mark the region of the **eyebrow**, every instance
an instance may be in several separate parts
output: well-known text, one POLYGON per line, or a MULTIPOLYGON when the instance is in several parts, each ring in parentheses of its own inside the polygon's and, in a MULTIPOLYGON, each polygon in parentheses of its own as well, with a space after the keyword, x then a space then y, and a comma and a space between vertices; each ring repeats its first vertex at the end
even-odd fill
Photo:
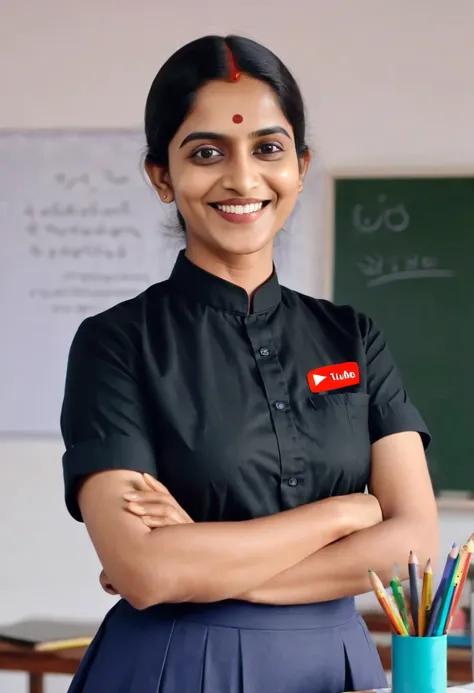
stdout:
MULTIPOLYGON (((180 149, 190 142, 197 140, 224 140, 229 139, 229 137, 220 133, 205 131, 197 131, 191 133, 185 137, 180 146, 180 149)), ((249 139, 253 139, 276 134, 282 134, 290 139, 291 139, 290 135, 286 129, 280 126, 272 126, 249 133, 249 139)))

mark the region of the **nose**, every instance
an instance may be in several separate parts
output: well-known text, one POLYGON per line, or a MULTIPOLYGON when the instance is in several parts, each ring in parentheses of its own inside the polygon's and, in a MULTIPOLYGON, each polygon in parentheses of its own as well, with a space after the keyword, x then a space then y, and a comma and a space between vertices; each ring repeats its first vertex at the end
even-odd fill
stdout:
POLYGON ((236 152, 229 160, 222 181, 223 187, 227 190, 235 192, 239 196, 244 197, 249 196, 250 192, 256 190, 260 184, 260 176, 258 168, 258 164, 254 157, 246 151, 236 152))

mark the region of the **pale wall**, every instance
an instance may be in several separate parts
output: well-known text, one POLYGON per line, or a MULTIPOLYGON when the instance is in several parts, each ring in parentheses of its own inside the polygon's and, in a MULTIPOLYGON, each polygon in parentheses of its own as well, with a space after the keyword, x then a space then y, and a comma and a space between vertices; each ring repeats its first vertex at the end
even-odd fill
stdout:
MULTIPOLYGON (((182 43, 205 33, 242 32, 267 44, 279 53, 300 80, 309 110, 311 140, 332 172, 362 171, 474 171, 474 3, 470 0, 397 0, 294 0, 276 11, 274 2, 247 0, 237 2, 177 0, 170 3, 157 0, 82 0, 74 3, 61 0, 0 0, 0 128, 138 126, 141 122, 147 88, 163 60, 182 43)), ((14 440, 0 443, 1 468, 0 503, 2 522, 0 529, 0 622, 35 613, 59 616, 101 618, 112 599, 102 594, 97 585, 98 566, 83 528, 67 517, 63 504, 60 460, 62 443, 14 440)), ((474 516, 444 512, 440 518, 444 552, 453 540, 463 541, 474 527, 474 516)), ((19 693, 25 690, 22 675, 5 674, 0 676, 1 693, 19 693)), ((67 688, 67 677, 50 678, 47 693, 62 693, 67 688)))

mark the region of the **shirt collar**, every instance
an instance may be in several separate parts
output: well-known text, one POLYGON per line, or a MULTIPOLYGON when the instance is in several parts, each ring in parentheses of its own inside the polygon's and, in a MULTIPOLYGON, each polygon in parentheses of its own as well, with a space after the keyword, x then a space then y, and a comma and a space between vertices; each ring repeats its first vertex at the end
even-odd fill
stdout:
POLYGON ((251 309, 249 311, 249 301, 247 292, 241 287, 227 281, 200 268, 189 260, 185 254, 185 250, 181 250, 178 256, 170 277, 170 282, 181 293, 185 293, 189 298, 227 312, 243 315, 247 315, 267 312, 275 308, 281 300, 281 288, 277 276, 275 268, 270 278, 254 292, 251 309))

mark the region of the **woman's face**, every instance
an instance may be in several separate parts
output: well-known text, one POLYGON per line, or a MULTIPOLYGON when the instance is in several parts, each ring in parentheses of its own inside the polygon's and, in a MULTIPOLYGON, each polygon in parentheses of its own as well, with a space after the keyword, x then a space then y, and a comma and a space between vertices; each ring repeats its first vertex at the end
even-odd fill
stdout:
POLYGON ((167 201, 174 199, 185 220, 188 244, 222 254, 251 254, 272 246, 273 239, 290 214, 295 204, 308 161, 299 167, 291 125, 283 114, 273 90, 264 83, 243 75, 238 82, 212 81, 200 90, 194 102, 193 110, 181 126, 169 146, 169 172, 164 178, 168 185, 167 201))

